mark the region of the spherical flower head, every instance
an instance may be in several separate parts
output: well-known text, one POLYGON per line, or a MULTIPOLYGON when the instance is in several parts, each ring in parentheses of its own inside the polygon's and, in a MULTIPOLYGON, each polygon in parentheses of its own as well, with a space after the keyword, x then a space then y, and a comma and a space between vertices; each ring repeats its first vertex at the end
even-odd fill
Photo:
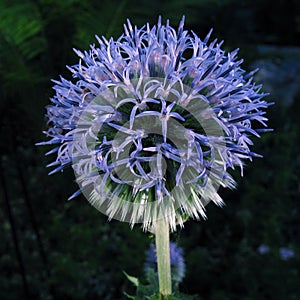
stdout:
MULTIPOLYGON (((183 254, 183 249, 173 242, 171 242, 170 245, 170 255, 171 273, 172 281, 175 283, 180 283, 183 279, 185 275, 185 264, 183 254)), ((157 262, 156 249, 154 244, 150 244, 150 248, 146 251, 146 260, 144 268, 145 270, 146 275, 147 273, 149 268, 153 269, 156 273, 157 271, 157 262)))
POLYGON ((133 27, 128 20, 124 34, 116 40, 97 37, 99 46, 91 45, 91 50, 83 52, 75 50, 80 59, 79 63, 69 68, 74 78, 74 82, 61 78, 54 86, 56 93, 47 109, 49 129, 45 134, 52 139, 39 144, 58 144, 46 154, 57 153, 56 160, 48 166, 56 166, 51 174, 72 165, 80 188, 70 199, 82 192, 92 205, 111 218, 127 221, 132 225, 142 222, 144 230, 151 228, 159 217, 164 217, 174 231, 177 224, 183 225, 186 216, 198 219, 205 216, 205 205, 211 201, 218 205, 224 204, 218 193, 219 186, 234 188, 235 182, 228 170, 239 166, 243 173, 244 160, 250 160, 257 155, 250 150, 252 138, 267 130, 265 111, 269 104, 262 99, 265 95, 253 81, 253 72, 248 74, 241 68, 242 60, 237 60, 237 50, 227 54, 216 40, 209 42, 211 31, 203 41, 195 33, 184 30, 184 18, 176 31, 168 23, 163 26, 159 18, 158 25, 151 27, 147 24, 141 28, 133 27))
POLYGON ((267 245, 262 244, 262 246, 261 244, 258 248, 258 252, 262 255, 265 255, 266 254, 270 251, 270 247, 267 245))
POLYGON ((282 247, 279 250, 280 255, 282 260, 288 260, 294 257, 295 254, 293 250, 291 249, 286 248, 282 247))

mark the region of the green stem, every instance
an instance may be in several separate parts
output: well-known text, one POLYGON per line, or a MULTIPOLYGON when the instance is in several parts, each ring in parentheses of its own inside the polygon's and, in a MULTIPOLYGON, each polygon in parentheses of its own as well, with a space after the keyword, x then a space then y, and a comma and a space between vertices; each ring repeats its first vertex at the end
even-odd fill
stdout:
POLYGON ((157 264, 158 268, 159 290, 161 295, 161 299, 167 300, 169 295, 171 295, 172 291, 171 279, 170 256, 169 232, 169 226, 163 217, 157 219, 156 226, 156 244, 157 264))

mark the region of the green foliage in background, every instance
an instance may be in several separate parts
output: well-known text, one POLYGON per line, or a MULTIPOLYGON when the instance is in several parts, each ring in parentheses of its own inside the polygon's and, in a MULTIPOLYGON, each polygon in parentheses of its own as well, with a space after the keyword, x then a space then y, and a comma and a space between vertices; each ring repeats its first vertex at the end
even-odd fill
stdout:
MULTIPOLYGON (((127 223, 109 222, 81 197, 69 202, 65 201, 77 188, 71 171, 52 177, 47 176, 45 165, 51 161, 33 144, 43 139, 41 132, 45 127, 42 116, 45 112, 44 108, 53 94, 50 79, 57 79, 60 74, 71 79, 65 66, 77 63, 77 58, 71 48, 87 49, 90 44, 96 42, 94 34, 119 37, 127 17, 135 24, 141 25, 148 21, 154 25, 160 13, 164 19, 170 18, 172 24, 177 24, 184 13, 186 17, 186 27, 194 30, 203 38, 212 26, 213 36, 225 41, 225 45, 228 49, 240 47, 248 65, 259 58, 255 49, 258 44, 289 45, 300 46, 300 1, 200 0, 151 1, 145 0, 110 1, 48 0, 16 1, 0 0, 0 151, 1 155, 0 168, 0 300, 42 299, 125 299, 124 291, 133 296, 136 290, 124 277, 123 270, 142 279, 145 254, 149 242, 146 235, 137 227, 131 231, 127 223)), ((276 102, 268 114, 274 133, 264 136, 256 147, 256 151, 264 154, 264 159, 257 159, 246 171, 235 192, 222 191, 227 206, 223 209, 208 205, 207 210, 208 220, 200 222, 188 221, 184 229, 172 237, 184 249, 187 267, 186 279, 179 286, 181 293, 192 295, 197 293, 205 300, 248 299, 276 299, 291 300, 300 298, 300 208, 299 199, 300 139, 299 108, 300 98, 299 94, 288 108, 280 104, 280 99, 271 99, 276 102), (288 260, 282 260, 279 251, 280 246, 292 249, 296 255, 288 260), (269 245, 270 251, 263 255, 258 252, 259 245, 269 245)))
MULTIPOLYGON (((124 293, 128 299, 137 300, 142 300, 146 299, 153 300, 160 300, 161 298, 161 294, 154 292, 159 290, 159 285, 157 275, 153 270, 149 268, 148 271, 146 278, 147 284, 142 284, 137 277, 129 276, 126 272, 125 274, 127 278, 136 288, 136 295, 134 296, 127 294, 126 292, 124 293)), ((193 296, 181 293, 178 291, 178 287, 175 285, 173 285, 172 290, 172 295, 168 295, 168 300, 201 300, 201 298, 197 296, 193 296)))

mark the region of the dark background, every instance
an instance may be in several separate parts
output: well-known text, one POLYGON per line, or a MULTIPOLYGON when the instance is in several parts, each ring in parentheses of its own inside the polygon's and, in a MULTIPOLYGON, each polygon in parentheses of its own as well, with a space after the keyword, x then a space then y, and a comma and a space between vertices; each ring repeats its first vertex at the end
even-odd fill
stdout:
POLYGON ((300 299, 300 221, 299 184, 300 154, 299 138, 300 88, 300 1, 262 0, 189 1, 183 0, 166 1, 160 0, 103 1, 56 0, 0 1, 0 124, 1 128, 0 195, 0 300, 27 299, 124 299, 123 292, 133 290, 123 274, 123 270, 132 275, 143 277, 143 265, 150 238, 137 226, 131 231, 127 223, 109 222, 81 196, 67 203, 67 198, 77 189, 71 169, 53 176, 47 176, 46 164, 55 158, 43 156, 48 147, 34 147, 35 143, 45 139, 41 132, 46 129, 44 108, 53 94, 51 79, 58 79, 60 74, 69 79, 70 75, 65 66, 75 64, 79 61, 71 48, 88 49, 90 43, 96 43, 94 34, 117 37, 123 32, 122 24, 130 17, 132 24, 156 23, 159 14, 165 22, 168 17, 173 26, 177 26, 182 15, 186 15, 186 28, 194 30, 202 39, 213 26, 213 38, 225 39, 224 49, 229 50, 240 48, 240 57, 246 58, 243 67, 247 70, 258 66, 262 69, 257 78, 271 94, 267 99, 276 103, 268 110, 269 124, 275 131, 255 140, 254 150, 265 156, 248 165, 242 179, 237 171, 238 189, 234 191, 220 191, 227 205, 223 210, 210 203, 207 208, 208 221, 188 221, 184 229, 171 236, 184 250, 187 267, 186 276, 180 287, 183 292, 190 294, 198 293, 204 300, 249 299, 300 299), (286 260, 280 253, 280 248, 290 249, 293 254, 286 260), (269 251, 262 255, 258 250, 261 245, 269 246, 269 251))

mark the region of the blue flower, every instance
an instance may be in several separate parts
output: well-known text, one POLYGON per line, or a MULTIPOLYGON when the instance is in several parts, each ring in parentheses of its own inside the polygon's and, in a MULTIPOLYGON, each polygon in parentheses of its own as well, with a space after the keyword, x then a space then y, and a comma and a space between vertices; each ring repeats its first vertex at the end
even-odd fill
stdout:
POLYGON ((54 80, 55 94, 47 108, 48 130, 44 133, 51 139, 39 145, 57 145, 46 154, 56 154, 56 160, 47 166, 54 168, 49 174, 58 172, 69 166, 73 167, 80 190, 72 195, 70 200, 82 191, 92 205, 112 218, 130 222, 132 226, 140 221, 145 229, 151 228, 159 216, 163 215, 173 231, 177 224, 183 225, 185 217, 205 218, 205 205, 211 201, 220 206, 224 204, 218 193, 219 186, 234 188, 236 183, 228 171, 238 166, 243 174, 244 161, 261 156, 251 151, 252 138, 267 130, 265 111, 270 104, 263 99, 266 95, 253 81, 253 72, 247 73, 241 68, 242 60, 237 59, 237 50, 227 54, 216 40, 209 42, 211 31, 202 41, 195 33, 184 30, 184 18, 176 31, 168 23, 164 26, 159 18, 158 25, 151 27, 147 24, 141 28, 133 27, 129 21, 124 27, 125 31, 117 40, 97 37, 99 46, 92 45, 89 51, 75 51, 80 58, 79 63, 69 68, 75 80, 70 81, 61 77, 59 81, 54 80))
MULTIPOLYGON (((180 283, 183 279, 185 275, 185 264, 183 254, 183 249, 180 247, 175 243, 171 242, 170 245, 170 257, 171 271, 171 275, 173 282, 180 283)), ((145 268, 145 272, 147 275, 148 268, 150 268, 157 272, 157 264, 156 249, 154 244, 150 244, 150 248, 146 252, 146 260, 144 268, 145 268)))
POLYGON ((266 254, 270 251, 270 247, 266 245, 263 244, 258 247, 258 252, 262 255, 266 254))
POLYGON ((292 256, 293 258, 295 254, 293 250, 282 247, 282 248, 279 249, 279 252, 282 260, 288 260, 292 258, 292 256))

